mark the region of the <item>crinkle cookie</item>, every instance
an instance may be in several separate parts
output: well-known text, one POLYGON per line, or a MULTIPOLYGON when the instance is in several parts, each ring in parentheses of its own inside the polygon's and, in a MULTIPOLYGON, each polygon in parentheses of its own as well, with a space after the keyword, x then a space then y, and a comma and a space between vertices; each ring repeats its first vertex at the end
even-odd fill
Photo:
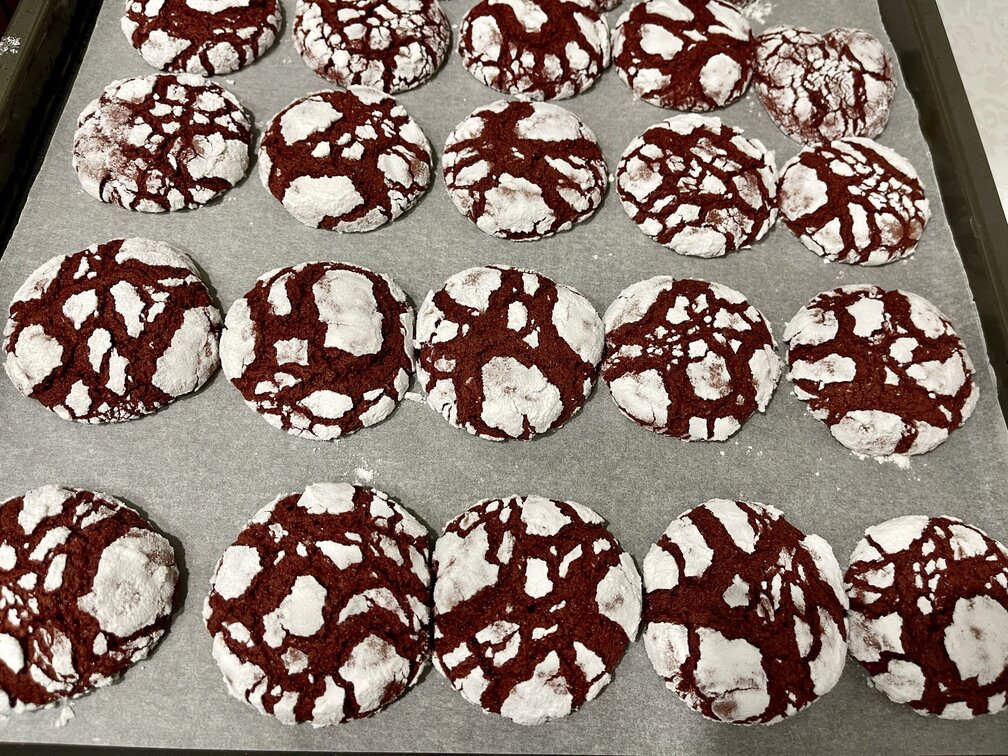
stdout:
POLYGON ((707 111, 725 106, 741 97, 748 87, 752 75, 755 44, 749 22, 735 7, 721 0, 648 0, 634 5, 618 19, 613 33, 612 48, 613 61, 621 79, 631 88, 636 96, 659 107, 695 111, 707 111))
POLYGON ((807 402, 809 411, 828 426, 835 439, 856 453, 878 458, 922 454, 938 446, 971 415, 979 396, 971 359, 948 319, 931 303, 916 294, 866 285, 852 285, 819 294, 796 314, 785 329, 784 337, 789 346, 787 360, 795 394, 807 402))
POLYGON ((841 677, 847 652, 847 604, 840 568, 828 543, 817 535, 805 535, 771 505, 714 499, 689 510, 673 521, 645 558, 643 571, 646 596, 644 641, 654 669, 688 706, 710 719, 737 724, 771 724, 793 715, 830 691, 841 677))
POLYGON ((293 435, 316 440, 331 440, 377 423, 389 416, 410 385, 413 368, 413 312, 402 290, 390 278, 361 267, 335 262, 310 262, 265 273, 245 296, 235 301, 228 312, 221 340, 222 370, 248 403, 270 424, 293 435))
POLYGON ((464 65, 475 78, 496 90, 536 100, 569 98, 590 87, 610 63, 610 31, 605 16, 576 0, 481 0, 468 11, 460 26, 458 49, 464 65))
POLYGON ((70 255, 56 256, 36 270, 15 293, 4 332, 5 370, 18 390, 64 419, 92 423, 128 421, 153 412, 177 398, 200 388, 217 369, 221 317, 195 267, 186 256, 161 242, 135 238, 113 240, 70 255))
POLYGON ((536 725, 565 716, 596 697, 607 684, 630 642, 636 637, 641 614, 641 581, 631 556, 622 549, 593 510, 578 504, 529 496, 482 500, 447 524, 434 549, 434 664, 464 698, 489 713, 496 713, 523 725, 536 725))
POLYGON ((779 186, 779 205, 786 224, 806 247, 829 260, 862 265, 880 265, 908 257, 915 249, 930 215, 929 204, 916 171, 907 160, 894 151, 867 138, 850 137, 806 148, 782 168, 779 186))
POLYGON ((869 528, 854 550, 845 579, 850 603, 850 652, 869 673, 869 682, 895 702, 908 704, 918 712, 950 719, 967 719, 1004 710, 1008 699, 1008 549, 984 532, 953 517, 902 516, 869 528))
POLYGON ((450 196, 456 207, 483 231, 497 237, 515 240, 540 239, 568 229, 575 223, 590 217, 601 204, 607 184, 606 164, 594 134, 584 122, 568 110, 550 103, 501 100, 476 110, 453 130, 446 142, 443 158, 443 177, 450 196))
POLYGON ((723 285, 697 280, 659 276, 636 283, 624 290, 605 312, 606 356, 601 373, 618 408, 625 416, 651 431, 687 440, 723 441, 735 433, 755 411, 765 411, 780 377, 781 363, 768 321, 741 293, 723 285))
POLYGON ((293 217, 308 226, 341 232, 367 232, 396 219, 416 203, 430 184, 432 158, 429 144, 420 127, 395 100, 372 88, 358 86, 315 93, 299 99, 277 114, 264 132, 259 151, 259 173, 261 181, 293 217))
POLYGON ((710 258, 747 247, 765 236, 777 218, 777 176, 774 156, 760 141, 745 137, 741 130, 724 124, 717 118, 683 114, 653 125, 628 145, 616 169, 615 184, 624 210, 645 234, 666 247, 682 255, 710 258))
POLYGON ((72 164, 86 193, 105 202, 141 212, 162 212, 202 206, 238 183, 246 174, 252 137, 250 122, 238 100, 223 87, 192 74, 159 74, 112 82, 79 116, 74 139, 72 164))
POLYGON ((208 76, 230 73, 251 63, 266 52, 274 43, 282 18, 277 0, 127 0, 125 13, 121 20, 121 27, 128 40, 151 66, 167 71, 208 76))
POLYGON ((45 707, 107 685, 132 664, 145 658, 168 628, 178 573, 172 545, 135 511, 108 495, 47 485, 0 504, 0 716, 45 707))
POLYGON ((451 32, 448 20, 437 0, 298 0, 293 27, 295 45, 306 64, 320 76, 344 86, 365 85, 389 93, 395 93, 415 88, 433 76, 448 54, 451 32))
POLYGON ((827 142, 847 136, 874 137, 882 131, 887 123, 896 86, 891 61, 881 42, 871 34, 857 29, 836 28, 822 36, 802 28, 781 26, 769 29, 757 38, 754 80, 756 90, 770 119, 789 137, 804 144, 827 142))
POLYGON ((282 496, 259 511, 217 562, 202 615, 213 642, 212 652, 230 694, 285 724, 310 722, 315 728, 370 716, 399 698, 420 677, 429 656, 430 551, 427 530, 410 513, 379 491, 345 484, 321 483, 308 486, 304 492, 282 496))
POLYGON ((453 425, 490 440, 527 439, 562 426, 578 411, 592 389, 602 355, 604 338, 602 323, 590 302, 574 289, 534 272, 503 266, 469 268, 450 277, 440 290, 430 292, 419 310, 417 320, 418 378, 430 405, 453 425))

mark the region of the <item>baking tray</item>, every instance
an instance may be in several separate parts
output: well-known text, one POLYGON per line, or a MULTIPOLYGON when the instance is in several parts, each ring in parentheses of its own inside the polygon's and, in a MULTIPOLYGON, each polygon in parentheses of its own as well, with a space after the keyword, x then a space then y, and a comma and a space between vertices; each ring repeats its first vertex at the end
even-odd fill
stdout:
MULTIPOLYGON (((249 411, 220 375, 196 395, 136 423, 96 429, 59 421, 0 381, 0 499, 49 481, 108 490, 134 504, 175 540, 186 578, 180 610, 159 650, 116 684, 72 703, 77 718, 58 730, 59 709, 18 717, 0 729, 0 740, 180 747, 404 750, 615 751, 875 750, 881 745, 911 751, 1004 751, 1008 740, 1008 715, 956 723, 921 717, 866 688, 861 670, 851 661, 836 690, 805 712, 772 728, 739 728, 708 722, 686 709, 652 672, 641 642, 633 644, 610 685, 597 700, 565 720, 530 730, 478 713, 433 672, 380 716, 328 730, 284 727, 226 696, 198 615, 213 563, 251 514, 272 497, 320 479, 368 480, 403 502, 434 530, 478 498, 526 490, 587 503, 607 518, 614 534, 639 561, 673 516, 712 495, 776 503, 801 527, 828 539, 843 564, 864 527, 886 517, 917 512, 958 514, 1004 540, 1003 499, 1008 477, 1008 437, 983 348, 986 334, 995 371, 1004 371, 1004 282, 996 246, 1007 238, 1001 211, 982 199, 990 178, 934 5, 908 2, 865 3, 776 0, 765 24, 787 21, 820 29, 858 23, 891 40, 908 79, 897 95, 892 122, 879 141, 905 148, 930 190, 935 216, 914 259, 871 271, 821 263, 779 225, 759 247, 719 261, 686 260, 657 248, 629 224, 612 191, 596 218, 557 238, 520 246, 484 237, 456 213, 440 183, 402 220, 373 234, 341 237, 300 227, 264 192, 253 175, 221 201, 197 212, 145 217, 98 203, 81 192, 68 162, 72 121, 108 80, 151 72, 117 31, 121 0, 109 0, 102 12, 74 86, 43 88, 45 103, 68 103, 55 129, 33 128, 51 140, 0 269, 0 300, 6 301, 30 270, 49 257, 120 235, 144 235, 172 242, 196 256, 225 308, 268 268, 314 258, 343 258, 395 276, 416 303, 449 274, 473 264, 500 262, 534 268, 580 289, 601 310, 630 282, 660 273, 711 278, 740 289, 767 314, 779 336, 783 323, 813 294, 840 284, 865 281, 915 290, 934 300, 952 318, 977 363, 981 400, 974 418, 945 445, 905 469, 858 460, 834 443, 783 382, 766 415, 754 418, 727 444, 687 445, 654 436, 622 419, 601 387, 567 428, 530 443, 488 444, 454 430, 424 406, 406 401, 386 423, 333 444, 314 444, 275 432, 249 411), (914 98, 938 169, 942 198, 918 126, 914 98), (958 262, 957 243, 970 281, 958 262)), ((251 108, 259 127, 291 99, 325 86, 296 58, 287 25, 277 46, 262 62, 220 81, 251 108)), ((633 101, 611 71, 592 91, 564 103, 596 129, 611 169, 629 139, 669 113, 633 101)), ((449 129, 477 106, 497 97, 465 73, 454 57, 429 85, 400 97, 439 150, 449 129)), ((799 149, 776 131, 751 95, 722 114, 777 150, 779 164, 799 149)), ((450 0, 445 7, 456 24, 469 3, 450 0)), ((4 752, 37 752, 38 745, 6 746, 4 752)))

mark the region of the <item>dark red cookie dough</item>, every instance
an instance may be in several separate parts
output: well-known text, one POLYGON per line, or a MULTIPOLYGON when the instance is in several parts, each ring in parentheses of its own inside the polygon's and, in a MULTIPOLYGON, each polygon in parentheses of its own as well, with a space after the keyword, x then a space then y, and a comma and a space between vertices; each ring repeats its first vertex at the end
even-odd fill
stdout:
POLYGON ((592 215, 601 204, 607 184, 606 163, 593 133, 576 115, 555 104, 527 101, 501 100, 476 110, 449 134, 443 154, 443 174, 446 187, 456 207, 483 231, 494 236, 515 240, 539 239, 555 234, 592 215))
POLYGON ((298 0, 293 27, 295 46, 307 65, 322 77, 344 86, 366 85, 391 94, 418 87, 433 75, 447 56, 451 34, 449 22, 437 0, 298 0))
POLYGON ((896 152, 868 138, 849 137, 826 144, 805 148, 782 168, 779 187, 779 207, 787 225, 806 247, 829 260, 862 265, 881 265, 912 255, 930 215, 929 204, 918 176, 911 164, 896 152))
POLYGON ((222 319, 191 260, 164 243, 135 238, 113 240, 73 254, 55 257, 36 270, 14 295, 4 333, 5 370, 19 391, 65 419, 91 423, 127 421, 148 414, 203 385, 218 367, 218 340, 222 319))
POLYGON ((634 284, 624 290, 608 309, 604 317, 606 332, 606 356, 601 373, 619 410, 631 420, 654 432, 687 440, 725 440, 740 428, 755 411, 764 412, 775 390, 782 369, 769 323, 740 293, 720 284, 697 280, 659 276, 634 284))
POLYGON ((856 284, 821 293, 797 313, 785 329, 784 337, 789 345, 787 360, 795 394, 807 402, 809 411, 828 426, 834 438, 854 452, 878 458, 922 454, 938 446, 971 415, 978 398, 972 361, 948 319, 932 304, 914 293, 856 284))
POLYGON ((162 212, 201 206, 236 185, 246 174, 252 137, 250 122, 235 96, 221 87, 194 74, 160 74, 113 82, 79 116, 74 139, 72 163, 85 192, 105 202, 141 212, 162 212))
POLYGON ((789 137, 804 144, 827 142, 846 136, 874 137, 880 133, 887 123, 896 86, 890 59, 880 41, 866 32, 855 29, 836 28, 821 36, 803 28, 775 27, 766 31, 757 39, 754 82, 761 101, 772 121, 789 137))
POLYGON ((253 409, 272 425, 294 435, 317 440, 331 440, 375 424, 389 416, 409 386, 413 369, 413 312, 402 290, 389 278, 361 267, 335 262, 310 262, 265 273, 245 296, 235 301, 227 314, 221 341, 222 370, 253 409))
POLYGON ((263 135, 259 152, 259 173, 262 183, 296 219, 308 226, 341 232, 367 232, 397 218, 414 205, 429 186, 432 160, 429 144, 420 127, 395 100, 370 87, 355 87, 319 92, 295 101, 273 118, 263 135))
POLYGON ((230 694, 285 723, 309 722, 318 727, 370 716, 400 697, 419 678, 429 656, 430 550, 426 527, 382 492, 347 484, 321 483, 308 486, 304 492, 282 496, 258 512, 218 561, 202 614, 213 643, 213 652, 230 694))
POLYGON ((575 290, 535 272, 503 266, 469 268, 450 277, 439 291, 431 291, 420 308, 417 319, 418 377, 429 405, 455 426, 490 440, 527 439, 564 425, 579 409, 592 390, 603 348, 603 327, 591 303, 575 290))
POLYGON ((590 87, 610 63, 610 32, 606 18, 579 0, 481 0, 468 11, 460 26, 458 49, 464 65, 474 77, 495 90, 536 100, 568 98, 590 87))
POLYGON ((108 495, 48 485, 0 504, 0 715, 44 707, 107 685, 133 663, 145 658, 168 627, 178 572, 171 543, 156 532, 139 514, 108 495))
POLYGON ((281 22, 281 11, 276 0, 127 0, 125 13, 121 20, 121 27, 128 40, 153 67, 167 71, 208 76, 230 73, 252 62, 267 51, 273 44, 281 22))
POLYGON ((952 719, 966 719, 1003 710, 1008 699, 1008 549, 977 528, 951 517, 903 516, 869 528, 851 556, 846 582, 850 605, 850 652, 868 672, 870 683, 898 703, 907 703, 920 713, 952 719))
POLYGON ((735 7, 721 0, 648 0, 635 4, 619 18, 614 29, 612 43, 613 62, 621 78, 640 99, 660 107, 694 111, 707 111, 725 106, 741 97, 748 87, 752 75, 755 44, 749 22, 735 7))
POLYGON ((578 504, 527 496, 481 501, 447 524, 435 547, 434 630, 434 664, 468 702, 524 725, 534 725, 565 716, 596 697, 607 684, 630 642, 635 638, 641 614, 641 582, 631 556, 623 551, 595 512, 578 504))
POLYGON ((699 257, 716 257, 748 246, 765 236, 776 219, 777 176, 773 154, 758 140, 746 138, 741 130, 724 124, 717 118, 682 114, 653 125, 628 145, 616 169, 615 184, 624 210, 647 236, 680 254, 699 257))
POLYGON ((684 513, 674 521, 644 559, 644 581, 646 596, 644 641, 654 669, 690 707, 711 719, 738 724, 772 724, 794 714, 830 691, 841 677, 846 657, 847 602, 840 570, 829 544, 818 536, 804 534, 785 519, 779 509, 761 504, 713 499, 684 513))

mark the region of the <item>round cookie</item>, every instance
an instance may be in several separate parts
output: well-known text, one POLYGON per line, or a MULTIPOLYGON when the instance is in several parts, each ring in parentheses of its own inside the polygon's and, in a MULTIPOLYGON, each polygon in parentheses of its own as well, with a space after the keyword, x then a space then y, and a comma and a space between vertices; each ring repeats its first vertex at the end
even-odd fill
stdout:
POLYGON ((310 722, 315 728, 370 716, 399 698, 419 677, 429 657, 430 550, 426 528, 383 492, 347 484, 321 483, 308 486, 304 492, 282 496, 258 512, 217 562, 202 616, 213 641, 212 651, 230 694, 285 724, 310 722))
POLYGON ((873 137, 879 134, 887 123, 896 86, 891 61, 881 42, 866 32, 856 29, 834 28, 823 36, 802 28, 780 26, 767 30, 756 39, 754 85, 761 101, 772 121, 789 137, 804 144, 827 142, 847 136, 873 137))
POLYGON ((787 225, 806 247, 829 260, 862 265, 880 265, 911 256, 930 216, 929 204, 918 176, 911 164, 896 152, 867 138, 847 137, 827 144, 805 148, 782 168, 779 185, 779 207, 787 225))
POLYGON ((396 219, 415 204, 430 184, 432 158, 429 144, 420 127, 394 99, 366 86, 318 92, 295 101, 275 116, 262 136, 259 153, 259 173, 261 181, 293 217, 308 226, 341 232, 367 232, 396 219))
POLYGON ((456 207, 483 231, 497 237, 515 240, 540 239, 568 229, 574 224, 591 216, 601 204, 607 184, 606 163, 594 134, 576 115, 555 104, 529 101, 501 100, 476 110, 453 130, 446 142, 443 158, 443 177, 450 196, 456 207))
POLYGON ((797 713, 831 690, 842 675, 847 651, 847 598, 844 593, 840 568, 828 543, 816 535, 804 535, 775 508, 761 504, 714 499, 689 510, 674 520, 644 560, 645 614, 644 644, 654 669, 688 706, 710 719, 737 724, 771 724, 797 713))
POLYGON ((419 310, 417 319, 418 377, 429 405, 455 426, 490 440, 527 439, 562 426, 578 411, 592 389, 602 355, 604 338, 602 323, 590 302, 575 290, 537 273, 505 266, 490 266, 467 269, 451 276, 440 290, 430 292, 419 310))
POLYGON ((172 545, 139 514, 112 497, 103 494, 48 485, 0 503, 0 716, 40 708, 105 686, 134 663, 145 658, 168 628, 178 573, 172 545))
POLYGON ((195 267, 186 256, 161 242, 135 238, 113 240, 73 254, 54 257, 31 274, 15 295, 4 331, 4 369, 18 390, 64 419, 92 423, 128 421, 153 412, 177 398, 200 388, 217 369, 221 317, 195 267))
POLYGON ((528 496, 483 500, 448 523, 436 544, 434 555, 434 665, 467 701, 523 725, 536 725, 565 716, 596 697, 609 682, 611 675, 637 631, 641 614, 641 582, 631 556, 624 552, 594 511, 578 504, 528 496))
POLYGON ((807 402, 809 411, 828 426, 835 439, 856 453, 878 458, 922 454, 938 446, 971 415, 979 396, 972 361, 949 321, 933 304, 913 293, 855 284, 819 294, 790 320, 783 335, 788 344, 787 361, 795 395, 807 402))
POLYGON ((651 126, 627 146, 616 168, 615 183, 624 210, 646 235, 681 255, 709 258, 747 247, 767 234, 776 219, 777 175, 773 154, 759 141, 745 137, 741 130, 724 124, 717 118, 682 114, 651 126))
POLYGON ((395 93, 415 88, 432 77, 447 56, 451 34, 449 22, 437 0, 298 0, 293 28, 295 46, 305 63, 320 76, 343 86, 364 85, 389 93, 395 93))
POLYGON ((162 212, 202 206, 237 184, 247 172, 252 135, 250 123, 240 103, 229 91, 194 74, 159 74, 112 82, 79 116, 74 137, 72 164, 86 193, 105 202, 141 212, 162 212))
POLYGON ((611 51, 609 26, 603 15, 577 0, 481 0, 467 12, 460 25, 458 49, 464 65, 474 77, 493 89, 535 100, 544 100, 569 98, 590 87, 609 65, 611 51))
POLYGON ((612 46, 613 62, 621 78, 640 99, 660 107, 694 111, 707 111, 722 107, 740 98, 748 87, 752 75, 755 44, 749 22, 735 7, 721 0, 648 0, 635 4, 618 19, 613 33, 612 46))
POLYGON ((764 413, 779 380, 781 365, 768 321, 741 293, 723 285, 697 280, 659 276, 628 286, 605 312, 606 356, 601 373, 619 410, 628 418, 651 431, 689 441, 708 440, 723 441, 735 433, 756 410, 764 413))
POLYGON ((851 556, 846 582, 850 605, 850 652, 869 673, 869 682, 895 702, 908 704, 918 712, 950 719, 967 719, 1004 710, 1008 699, 1008 549, 982 531, 953 517, 903 516, 869 528, 851 556))
POLYGON ((274 43, 282 18, 277 0, 127 0, 125 13, 121 20, 121 27, 128 40, 151 66, 167 71, 208 76, 230 73, 249 64, 265 53, 274 43))
POLYGON ((357 266, 335 262, 310 262, 265 273, 245 296, 235 301, 227 314, 221 341, 221 367, 247 403, 273 426, 297 436, 317 440, 331 440, 375 424, 389 416, 409 386, 413 369, 413 312, 402 290, 388 277, 357 266))

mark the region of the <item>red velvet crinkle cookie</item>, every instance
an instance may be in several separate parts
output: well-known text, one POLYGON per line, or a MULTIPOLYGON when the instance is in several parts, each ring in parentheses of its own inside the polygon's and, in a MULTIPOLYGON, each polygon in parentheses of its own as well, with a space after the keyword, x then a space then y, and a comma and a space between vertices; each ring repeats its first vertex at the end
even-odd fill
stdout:
POLYGON ((606 19, 590 7, 575 0, 481 0, 468 11, 460 26, 458 49, 464 65, 473 76, 493 89, 535 100, 569 98, 590 87, 610 63, 610 31, 606 19))
POLYGON ((878 458, 922 454, 938 446, 971 415, 979 396, 971 359, 948 319, 931 303, 916 294, 865 285, 852 285, 819 294, 796 314, 785 329, 784 337, 789 346, 787 360, 795 394, 807 402, 809 411, 828 426, 835 439, 856 453, 878 458))
POLYGON ((134 663, 145 658, 168 628, 178 573, 172 545, 139 514, 112 497, 103 494, 48 485, 0 503, 0 716, 40 708, 105 686, 134 663))
POLYGON ((340 232, 365 232, 396 219, 415 204, 430 184, 432 159, 429 144, 420 127, 395 100, 370 87, 355 87, 319 92, 295 101, 274 117, 263 135, 259 152, 259 175, 264 186, 282 203, 289 213, 305 225, 340 232))
POLYGON ((772 121, 789 137, 804 144, 827 142, 847 136, 874 137, 882 131, 887 123, 896 86, 891 61, 881 42, 866 32, 855 29, 836 28, 822 36, 803 28, 775 27, 766 31, 757 38, 754 81, 761 101, 772 121))
POLYGON ((389 416, 408 388, 413 370, 413 312, 402 290, 389 278, 364 268, 337 262, 310 262, 265 273, 245 296, 235 301, 228 312, 221 340, 222 369, 249 405, 270 424, 293 435, 316 440, 331 440, 377 423, 389 416))
POLYGON ((660 107, 694 111, 707 111, 725 106, 741 97, 748 87, 752 74, 755 43, 749 23, 735 7, 721 0, 648 0, 635 4, 619 18, 614 29, 612 43, 613 61, 621 79, 643 100, 660 107))
POLYGON ((1008 549, 982 531, 953 517, 903 516, 869 528, 851 556, 846 581, 850 605, 850 652, 868 672, 870 683, 898 703, 906 703, 920 713, 951 719, 967 719, 1004 710, 1008 699, 1008 549))
POLYGON ((862 265, 881 265, 907 257, 913 253, 930 216, 929 204, 918 176, 911 164, 896 152, 867 138, 850 137, 806 148, 782 168, 779 186, 779 205, 786 224, 806 247, 829 260, 862 265))
POLYGON ((282 18, 277 0, 127 0, 125 14, 121 20, 121 27, 128 40, 151 66, 167 71, 208 76, 230 73, 249 64, 265 53, 274 43, 282 18))
POLYGON ((218 341, 222 318, 191 260, 165 243, 136 238, 112 240, 73 254, 55 257, 36 270, 15 293, 4 332, 5 370, 18 390, 64 419, 90 423, 126 421, 141 417, 202 386, 218 368, 218 341))
POLYGON ((847 651, 847 598, 844 592, 840 568, 828 543, 817 535, 805 535, 775 508, 763 504, 713 499, 688 511, 673 521, 645 558, 643 571, 646 596, 644 641, 654 669, 688 706, 711 719, 737 724, 771 724, 797 713, 831 690, 842 675, 847 651))
POLYGON ((666 247, 682 255, 711 258, 747 247, 767 234, 776 219, 777 176, 774 156, 760 141, 745 137, 741 130, 724 124, 717 118, 683 114, 653 125, 628 145, 616 169, 615 184, 624 210, 645 234, 666 247))
POLYGON ((295 46, 307 65, 322 77, 344 86, 365 85, 391 94, 417 87, 432 77, 447 56, 451 34, 449 22, 437 0, 298 0, 293 27, 295 46))
POLYGON ((426 528, 383 492, 345 484, 321 483, 308 486, 304 492, 282 496, 258 512, 218 561, 203 609, 204 622, 213 640, 213 653, 230 694, 285 724, 310 722, 315 728, 370 716, 399 698, 418 679, 429 657, 430 551, 426 528))
POLYGON ((607 183, 606 163, 594 134, 576 115, 552 103, 501 100, 476 110, 448 136, 443 157, 443 175, 448 192, 457 208, 483 231, 497 237, 515 240, 533 240, 553 235, 592 215, 602 202, 607 183))
POLYGON ((660 276, 636 283, 624 290, 605 312, 606 356, 601 373, 619 410, 627 417, 648 430, 686 440, 724 440, 734 434, 755 411, 765 411, 779 380, 781 365, 768 321, 741 293, 723 285, 704 281, 660 276))
POLYGON ((246 174, 252 137, 250 123, 239 101, 227 90, 194 74, 160 74, 112 82, 79 116, 74 139, 72 164, 86 193, 108 203, 143 212, 163 212, 201 206, 236 185, 246 174))
POLYGON ((592 389, 603 350, 603 326, 593 306, 577 291, 535 272, 503 266, 469 268, 450 277, 439 291, 430 291, 417 316, 418 377, 429 405, 453 425, 490 440, 527 439, 562 426, 578 411, 592 389))
POLYGON ((599 695, 637 632, 641 614, 641 581, 631 556, 624 552, 594 511, 578 504, 529 496, 482 500, 447 524, 434 551, 434 665, 467 701, 523 725, 536 725, 565 716, 599 695))

